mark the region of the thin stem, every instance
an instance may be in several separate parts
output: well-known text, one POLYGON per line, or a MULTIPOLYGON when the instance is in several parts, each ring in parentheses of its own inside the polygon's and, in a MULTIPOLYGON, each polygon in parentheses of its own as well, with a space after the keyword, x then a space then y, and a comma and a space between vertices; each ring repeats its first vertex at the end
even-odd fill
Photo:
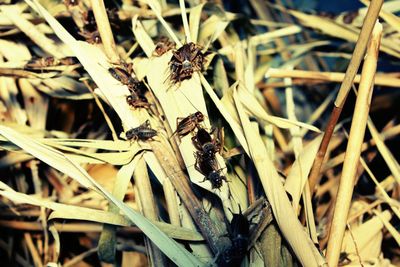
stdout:
MULTIPOLYGON (((321 72, 317 71, 297 70, 278 69, 274 68, 270 68, 266 73, 266 77, 271 78, 292 78, 306 80, 313 80, 333 82, 339 82, 343 81, 345 77, 345 73, 337 72, 321 72)), ((380 75, 378 74, 375 78, 375 84, 378 85, 390 87, 400 87, 400 78, 394 77, 389 74, 380 75)), ((360 83, 361 75, 355 75, 353 83, 360 83)), ((269 83, 265 85, 269 87, 269 83)), ((301 81, 304 83, 307 81, 301 81)), ((284 86, 283 82, 281 86, 284 86)))
POLYGON ((189 43, 191 42, 191 37, 189 25, 186 13, 185 3, 184 0, 180 0, 179 3, 180 3, 181 13, 183 24, 185 32, 186 38, 186 42, 189 43))
POLYGON ((339 118, 344 104, 352 84, 357 71, 364 56, 364 52, 367 46, 369 37, 371 34, 384 0, 372 0, 368 9, 357 43, 342 84, 335 102, 335 106, 332 113, 325 133, 318 152, 309 175, 309 181, 311 194, 314 190, 314 186, 318 183, 319 179, 320 170, 334 129, 339 118))
POLYGON ((329 267, 333 267, 337 266, 339 259, 349 211, 355 180, 358 165, 368 117, 369 109, 373 90, 374 79, 377 63, 379 47, 382 30, 382 25, 377 22, 376 23, 368 49, 367 54, 362 71, 362 77, 357 98, 350 132, 348 142, 347 149, 338 191, 328 242, 327 251, 326 255, 329 267))

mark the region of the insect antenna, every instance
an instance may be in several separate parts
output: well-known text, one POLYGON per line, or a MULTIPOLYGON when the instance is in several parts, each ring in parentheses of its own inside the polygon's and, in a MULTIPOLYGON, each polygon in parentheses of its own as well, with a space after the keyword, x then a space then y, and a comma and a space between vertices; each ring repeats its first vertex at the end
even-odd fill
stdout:
MULTIPOLYGON (((196 111, 200 111, 190 100, 182 90, 179 90, 179 91, 187 100, 196 111)), ((204 115, 205 117, 207 116, 205 115, 204 115)))

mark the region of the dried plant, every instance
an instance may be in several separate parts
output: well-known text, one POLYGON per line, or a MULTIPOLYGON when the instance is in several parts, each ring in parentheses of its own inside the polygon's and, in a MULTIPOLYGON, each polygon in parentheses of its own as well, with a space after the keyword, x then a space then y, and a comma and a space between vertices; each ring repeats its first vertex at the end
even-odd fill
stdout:
POLYGON ((180 266, 349 266, 394 266, 400 263, 398 223, 400 216, 398 207, 400 174, 396 145, 399 139, 398 91, 389 88, 400 87, 400 78, 395 69, 400 58, 398 0, 386 2, 375 0, 356 11, 337 14, 306 12, 289 3, 285 5, 258 0, 242 1, 239 10, 235 1, 170 1, 160 0, 105 2, 99 0, 47 1, 25 0, 0 4, 2 35, 0 39, 0 113, 1 181, 0 246, 9 266, 97 266, 108 263, 124 266, 167 266, 173 264, 180 266))

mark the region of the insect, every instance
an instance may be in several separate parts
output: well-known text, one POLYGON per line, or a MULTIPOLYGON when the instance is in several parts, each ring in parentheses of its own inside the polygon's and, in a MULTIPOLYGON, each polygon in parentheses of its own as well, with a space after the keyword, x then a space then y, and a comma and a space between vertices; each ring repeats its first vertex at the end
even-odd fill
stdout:
POLYGON ((119 67, 112 68, 108 68, 108 72, 117 80, 121 82, 122 84, 127 85, 129 90, 134 92, 139 95, 143 95, 146 88, 143 83, 138 80, 138 79, 131 76, 132 70, 132 65, 130 64, 123 64, 123 68, 119 67))
POLYGON ((133 91, 138 95, 142 97, 144 97, 145 91, 146 93, 147 88, 144 83, 140 81, 136 78, 132 78, 134 79, 129 81, 131 82, 127 85, 129 90, 132 91, 133 91))
POLYGON ((250 229, 250 224, 246 216, 242 214, 242 212, 239 205, 239 214, 232 213, 233 217, 229 226, 229 232, 232 243, 232 247, 235 252, 235 256, 238 258, 243 258, 246 254, 248 245, 250 229))
POLYGON ((190 79, 194 72, 203 71, 203 64, 205 60, 204 58, 205 56, 201 51, 201 50, 195 43, 191 42, 184 45, 176 51, 173 51, 173 55, 169 63, 171 73, 170 78, 174 84, 182 81, 186 79, 190 79))
POLYGON ((92 31, 85 30, 81 30, 78 34, 85 38, 86 41, 91 44, 97 44, 101 43, 101 38, 98 30, 92 31))
POLYGON ((30 60, 26 63, 25 68, 40 68, 57 66, 62 65, 71 65, 76 64, 79 62, 73 57, 67 57, 59 59, 57 59, 53 57, 44 57, 40 58, 35 58, 30 60))
POLYGON ((136 92, 131 91, 131 94, 127 96, 126 100, 129 105, 135 108, 147 108, 151 105, 147 102, 147 99, 143 97, 141 97, 135 93, 136 92))
POLYGON ((357 17, 359 15, 358 10, 354 12, 349 12, 344 15, 343 18, 343 22, 346 24, 351 24, 357 17))
POLYGON ((124 69, 119 67, 114 67, 116 68, 109 68, 108 71, 113 77, 114 78, 119 81, 123 84, 128 86, 128 88, 130 84, 134 84, 136 82, 134 78, 124 69))
POLYGON ((175 48, 175 43, 171 41, 170 41, 168 37, 162 36, 157 43, 154 52, 155 55, 160 56, 172 49, 175 48))
POLYGON ((64 0, 64 4, 67 6, 75 6, 79 4, 79 1, 77 0, 64 0))
POLYGON ((205 176, 203 181, 207 180, 211 182, 212 188, 213 189, 222 187, 223 181, 227 181, 225 176, 221 175, 221 173, 222 169, 218 169, 218 163, 215 157, 205 157, 203 153, 199 151, 197 151, 195 155, 196 157, 195 169, 201 173, 205 176))
POLYGON ((219 266, 240 266, 243 259, 247 253, 250 231, 250 224, 246 216, 242 214, 241 210, 239 205, 239 214, 232 213, 233 217, 230 223, 228 223, 228 231, 229 237, 232 241, 232 245, 224 250, 221 254, 221 256, 219 259, 219 266))
POLYGON ((213 138, 212 135, 215 131, 214 129, 211 133, 211 135, 208 131, 203 128, 199 128, 195 136, 192 137, 192 141, 194 145, 198 150, 202 152, 202 157, 206 158, 206 157, 210 158, 214 157, 215 153, 220 152, 222 151, 223 137, 222 130, 216 130, 218 133, 219 138, 213 138))
POLYGON ((38 58, 29 60, 25 66, 25 67, 30 68, 38 68, 43 67, 56 66, 60 64, 60 61, 53 57, 41 57, 43 58, 38 58))
POLYGON ((129 105, 136 108, 148 108, 150 105, 144 95, 145 91, 146 91, 146 87, 143 82, 139 81, 138 79, 131 76, 132 71, 132 65, 130 64, 123 63, 121 67, 108 68, 108 72, 117 80, 128 87, 129 92, 130 90, 130 95, 127 96, 126 100, 129 105))
POLYGON ((149 120, 148 120, 136 128, 131 129, 126 132, 126 138, 129 140, 137 141, 138 140, 144 141, 148 140, 157 135, 157 131, 151 128, 149 120))
POLYGON ((199 126, 200 123, 204 121, 204 115, 200 112, 198 111, 184 118, 177 118, 176 123, 177 121, 177 128, 173 135, 178 134, 179 137, 183 137, 195 130, 195 128, 199 126))

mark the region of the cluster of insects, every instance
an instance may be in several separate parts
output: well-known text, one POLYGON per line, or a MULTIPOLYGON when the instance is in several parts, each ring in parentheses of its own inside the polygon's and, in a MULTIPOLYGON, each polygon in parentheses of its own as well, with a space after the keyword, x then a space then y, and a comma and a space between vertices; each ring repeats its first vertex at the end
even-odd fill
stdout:
POLYGON ((198 171, 204 175, 206 180, 210 181, 213 189, 221 187, 224 180, 226 181, 226 177, 221 174, 223 168, 219 168, 219 165, 215 155, 221 152, 223 147, 222 130, 214 130, 210 133, 203 128, 199 127, 197 133, 192 137, 192 141, 197 150, 195 153, 196 159, 195 167, 197 171, 198 171))
POLYGON ((204 120, 204 115, 200 112, 196 112, 184 118, 177 118, 177 128, 173 135, 177 135, 181 138, 193 132, 192 142, 197 150, 195 153, 196 160, 195 169, 205 176, 204 180, 208 180, 212 183, 212 188, 221 188, 223 180, 227 181, 225 177, 221 175, 221 169, 215 156, 216 154, 221 152, 223 147, 223 134, 222 130, 214 130, 210 133, 200 125, 204 120))
POLYGON ((116 67, 108 69, 109 73, 117 80, 123 84, 127 86, 130 93, 131 94, 127 96, 126 100, 129 105, 135 108, 148 108, 150 105, 144 95, 146 90, 146 86, 136 78, 132 77, 133 70, 131 64, 123 64, 122 67, 116 67))
POLYGON ((199 46, 192 42, 185 44, 177 50, 172 52, 173 55, 169 63, 171 72, 170 76, 170 80, 175 84, 187 79, 191 78, 194 72, 198 72, 203 71, 203 65, 205 61, 205 54, 201 50, 199 46))
POLYGON ((129 130, 125 133, 127 139, 132 141, 136 141, 140 140, 141 141, 145 141, 151 139, 155 136, 157 135, 157 131, 151 128, 149 120, 148 120, 136 128, 133 128, 129 130))

